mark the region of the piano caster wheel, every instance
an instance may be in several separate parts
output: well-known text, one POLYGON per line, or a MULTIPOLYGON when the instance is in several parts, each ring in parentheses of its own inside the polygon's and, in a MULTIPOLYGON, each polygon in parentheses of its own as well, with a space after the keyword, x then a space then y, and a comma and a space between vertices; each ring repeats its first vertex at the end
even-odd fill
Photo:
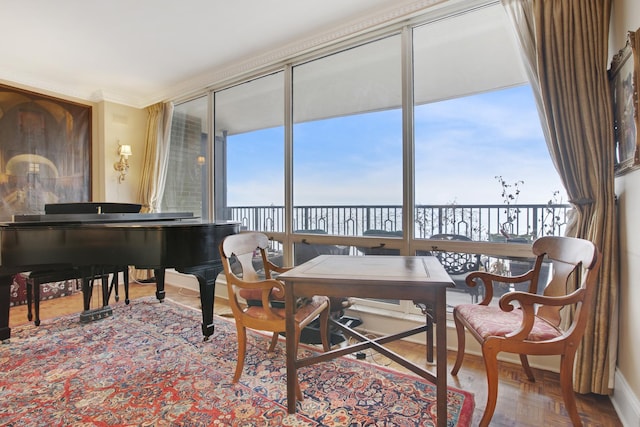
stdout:
POLYGON ((120 301, 119 300, 119 296, 115 295, 117 296, 114 297, 116 302, 120 301))
POLYGON ((125 299, 125 304, 128 305, 129 305, 130 301, 129 299, 125 299))
POLYGON ((28 321, 32 321, 33 320, 33 316, 32 314, 28 314, 28 321))
POLYGON ((35 326, 40 326, 41 321, 39 320, 38 320, 34 322, 35 326))

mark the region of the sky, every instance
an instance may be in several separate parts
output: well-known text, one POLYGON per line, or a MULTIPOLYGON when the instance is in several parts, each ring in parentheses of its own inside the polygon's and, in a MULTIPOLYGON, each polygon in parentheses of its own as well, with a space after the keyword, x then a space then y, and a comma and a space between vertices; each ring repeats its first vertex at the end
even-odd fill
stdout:
MULTIPOLYGON (((512 88, 417 106, 414 113, 415 131, 415 198, 417 204, 502 204, 503 200, 499 176, 509 185, 517 183, 520 190, 518 203, 546 203, 560 190, 555 202, 566 203, 566 196, 549 156, 540 126, 539 118, 529 86, 521 86, 512 88)), ((400 205, 402 201, 402 118, 399 108, 296 124, 294 128, 294 205, 400 205)), ((256 206, 283 205, 284 199, 284 130, 280 127, 231 136, 228 140, 228 206, 256 206)))

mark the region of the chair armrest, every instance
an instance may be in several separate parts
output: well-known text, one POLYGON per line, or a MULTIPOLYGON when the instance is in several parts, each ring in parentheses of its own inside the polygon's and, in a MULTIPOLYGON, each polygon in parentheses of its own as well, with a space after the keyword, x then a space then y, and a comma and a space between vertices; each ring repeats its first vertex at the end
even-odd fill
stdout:
POLYGON ((516 300, 524 311, 529 307, 534 308, 535 304, 551 306, 563 306, 575 304, 583 300, 585 291, 583 288, 579 288, 571 293, 563 296, 548 296, 518 291, 510 292, 505 294, 500 298, 499 305, 503 311, 511 311, 517 306, 511 303, 516 300))
MULTIPOLYGON (((293 267, 282 267, 275 264, 269 260, 267 260, 265 265, 264 266, 265 274, 267 278, 268 279, 272 279, 271 275, 272 271, 274 273, 279 273, 277 274, 283 273, 291 269, 293 267)), ((264 260, 263 263, 264 265, 264 260)))
POLYGON ((509 334, 505 335, 505 338, 520 340, 524 340, 529 334, 533 328, 536 312, 536 305, 561 306, 576 304, 584 299, 585 289, 580 288, 569 294, 562 296, 547 296, 518 291, 514 291, 503 295, 500 299, 499 304, 500 309, 506 312, 512 311, 517 306, 512 302, 516 301, 519 303, 518 308, 522 310, 522 323, 519 329, 509 334))
POLYGON ((248 290, 261 290, 261 299, 263 307, 268 307, 272 296, 278 299, 283 299, 285 294, 284 284, 280 281, 275 279, 267 279, 259 281, 246 281, 236 278, 231 281, 231 284, 237 287, 248 290))
POLYGON ((505 276, 483 271, 478 271, 470 273, 465 279, 467 285, 473 287, 477 285, 476 278, 483 282, 485 289, 485 297, 477 304, 484 305, 488 305, 493 298, 493 288, 494 282, 509 283, 522 283, 531 280, 533 276, 533 270, 530 270, 523 275, 515 276, 505 276))

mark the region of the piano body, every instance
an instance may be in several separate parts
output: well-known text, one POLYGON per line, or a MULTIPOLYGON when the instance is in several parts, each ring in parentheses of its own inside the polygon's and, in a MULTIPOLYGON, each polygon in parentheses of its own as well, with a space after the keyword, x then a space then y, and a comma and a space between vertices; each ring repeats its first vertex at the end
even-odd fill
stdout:
POLYGON ((207 222, 194 217, 189 213, 147 213, 117 212, 113 204, 89 203, 80 203, 67 209, 76 209, 84 213, 62 213, 16 216, 13 222, 0 223, 0 340, 10 339, 9 316, 10 284, 13 275, 24 271, 63 269, 107 265, 128 265, 143 269, 153 269, 156 276, 156 296, 161 302, 164 298, 164 271, 168 268, 196 276, 199 284, 203 320, 202 329, 205 340, 214 333, 213 308, 216 278, 222 268, 217 246, 226 235, 239 233, 239 224, 232 222, 207 222))

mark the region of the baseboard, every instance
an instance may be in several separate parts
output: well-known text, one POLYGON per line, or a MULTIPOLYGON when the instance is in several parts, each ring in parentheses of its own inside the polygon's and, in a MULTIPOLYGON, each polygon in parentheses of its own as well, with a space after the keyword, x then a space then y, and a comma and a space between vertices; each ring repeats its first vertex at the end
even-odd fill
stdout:
POLYGON ((615 387, 613 395, 610 398, 618 416, 625 427, 640 426, 640 401, 629 386, 623 375, 616 369, 615 376, 615 387))
MULTIPOLYGON (((166 270, 165 277, 165 282, 172 285, 192 290, 199 293, 199 285, 197 279, 191 275, 180 273, 172 269, 166 270)), ((226 285, 222 277, 219 276, 215 290, 215 296, 227 300, 228 297, 226 285)))

